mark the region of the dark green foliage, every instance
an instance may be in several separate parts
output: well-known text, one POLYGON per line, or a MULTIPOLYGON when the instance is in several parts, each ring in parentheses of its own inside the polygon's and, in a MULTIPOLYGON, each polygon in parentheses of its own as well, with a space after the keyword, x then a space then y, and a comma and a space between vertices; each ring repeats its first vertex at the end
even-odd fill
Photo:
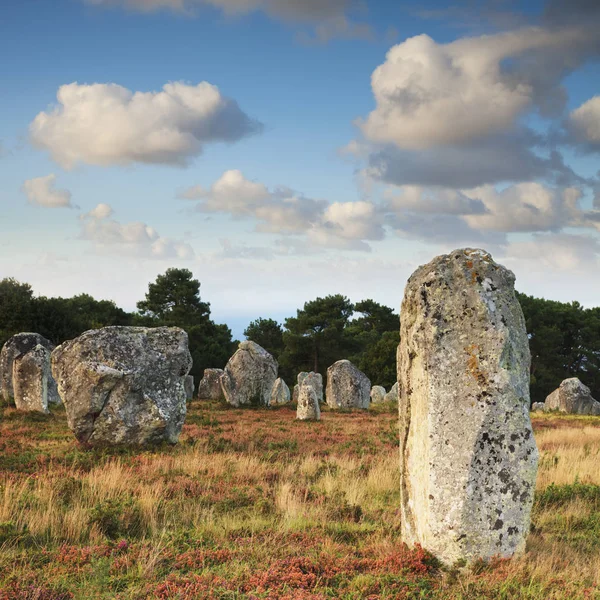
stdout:
POLYGON ((33 292, 31 286, 26 283, 21 283, 13 278, 6 278, 0 281, 0 343, 4 344, 8 338, 15 334, 23 331, 27 331, 31 324, 32 318, 32 304, 33 292))
POLYGON ((244 332, 244 336, 249 340, 253 341, 258 344, 273 355, 278 361, 284 348, 283 335, 283 329, 279 323, 273 319, 269 319, 258 318, 250 323, 244 332))

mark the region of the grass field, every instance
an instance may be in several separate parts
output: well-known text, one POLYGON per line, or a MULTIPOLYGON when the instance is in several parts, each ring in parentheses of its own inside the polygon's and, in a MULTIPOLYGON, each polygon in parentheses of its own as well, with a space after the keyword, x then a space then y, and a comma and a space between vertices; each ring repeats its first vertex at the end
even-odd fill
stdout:
POLYGON ((50 416, 22 414, 5 406, 0 419, 0 599, 60 600, 71 598, 287 599, 292 600, 323 599, 484 598, 513 599, 600 598, 600 418, 541 415, 533 418, 541 459, 532 529, 525 557, 455 570, 441 569, 424 550, 409 550, 399 542, 399 486, 396 411, 390 405, 366 412, 323 412, 321 423, 296 423, 294 409, 285 407, 269 410, 233 410, 219 405, 196 402, 191 404, 179 445, 146 451, 85 449, 77 444, 67 428, 63 409, 54 409, 50 416))

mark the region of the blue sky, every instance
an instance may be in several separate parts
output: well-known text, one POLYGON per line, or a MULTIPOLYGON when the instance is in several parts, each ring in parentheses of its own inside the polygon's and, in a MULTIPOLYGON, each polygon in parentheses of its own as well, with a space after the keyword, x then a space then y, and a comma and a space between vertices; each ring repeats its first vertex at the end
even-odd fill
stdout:
POLYGON ((132 310, 153 278, 170 266, 186 266, 201 280, 203 299, 211 302, 214 318, 230 324, 238 336, 251 318, 271 316, 281 319, 318 295, 341 292, 356 300, 369 297, 398 308, 409 273, 438 254, 463 246, 484 246, 516 273, 518 289, 540 296, 599 305, 598 265, 600 220, 600 81, 597 3, 583 0, 460 2, 448 9, 445 2, 408 3, 383 1, 249 0, 24 0, 4 6, 0 19, 2 93, 0 99, 0 274, 29 282, 39 294, 67 296, 86 291, 132 310))

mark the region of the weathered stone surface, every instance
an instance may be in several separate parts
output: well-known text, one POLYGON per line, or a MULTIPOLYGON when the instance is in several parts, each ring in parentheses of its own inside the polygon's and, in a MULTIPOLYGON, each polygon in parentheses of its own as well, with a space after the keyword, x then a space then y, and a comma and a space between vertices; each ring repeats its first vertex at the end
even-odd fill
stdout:
POLYGON ((302 421, 311 420, 320 420, 320 404, 318 400, 317 393, 314 387, 305 383, 299 385, 297 405, 297 419, 302 421))
POLYGON ((390 402, 397 403, 398 401, 399 394, 398 393, 398 383, 396 382, 385 396, 384 402, 390 402))
POLYGON ((222 369, 209 368, 204 370, 203 378, 198 385, 197 397, 201 400, 209 400, 218 401, 224 399, 223 391, 222 390, 220 380, 224 372, 222 369))
POLYGON ((52 355, 52 368, 67 414, 69 426, 79 441, 95 445, 143 445, 162 441, 177 442, 186 414, 185 379, 192 365, 187 334, 180 328, 107 327, 99 330, 91 330, 55 349, 52 355))
POLYGON ((186 396, 186 400, 190 400, 193 399, 194 395, 194 378, 192 375, 188 375, 185 377, 184 384, 186 396))
POLYGON ((408 281, 401 310, 401 340, 398 365, 401 469, 401 510, 404 541, 411 545, 419 543, 445 563, 463 560, 488 559, 494 556, 509 557, 524 550, 535 486, 538 456, 529 415, 529 377, 530 355, 523 313, 514 293, 514 274, 493 261, 486 251, 466 249, 438 257, 415 272, 408 281))
POLYGON ((16 357, 13 362, 13 369, 12 382, 16 409, 24 411, 48 412, 48 383, 50 376, 50 351, 39 343, 36 347, 16 357))
POLYGON ((544 404, 546 410, 557 410, 564 413, 586 415, 600 415, 600 403, 593 398, 591 394, 591 390, 586 386, 577 378, 570 378, 561 382, 560 386, 547 397, 544 404))
POLYGON ((386 391, 384 387, 380 386, 372 386, 370 394, 370 402, 376 404, 381 403, 385 401, 386 391))
POLYGON ((368 409, 370 401, 371 382, 364 373, 359 370, 348 360, 339 360, 328 368, 327 376, 326 399, 328 406, 334 409, 343 408, 355 408, 368 409))
MULTIPOLYGON (((53 344, 43 336, 37 333, 26 332, 13 335, 4 345, 0 353, 0 387, 3 399, 7 402, 11 401, 14 397, 13 380, 13 363, 16 358, 25 354, 41 345, 51 352, 54 348, 53 344)), ((48 382, 48 401, 52 403, 60 403, 60 399, 55 382, 50 373, 50 378, 48 382)))
POLYGON ((533 403, 531 410, 532 412, 536 412, 545 411, 546 409, 545 404, 541 402, 535 402, 537 403, 533 403))
POLYGON ((312 386, 314 388, 317 395, 317 399, 319 403, 323 403, 323 381, 321 373, 312 372, 300 372, 297 377, 297 384, 294 386, 293 401, 297 403, 298 399, 299 386, 305 383, 312 386))
POLYGON ((273 386, 277 378, 278 365, 273 356, 253 341, 244 341, 239 344, 238 349, 228 362, 220 380, 224 397, 229 404, 236 407, 247 405, 264 406, 269 406, 273 386))
POLYGON ((285 382, 282 378, 278 378, 275 382, 272 389, 271 397, 270 401, 271 405, 281 405, 286 404, 290 402, 290 392, 289 388, 285 382))

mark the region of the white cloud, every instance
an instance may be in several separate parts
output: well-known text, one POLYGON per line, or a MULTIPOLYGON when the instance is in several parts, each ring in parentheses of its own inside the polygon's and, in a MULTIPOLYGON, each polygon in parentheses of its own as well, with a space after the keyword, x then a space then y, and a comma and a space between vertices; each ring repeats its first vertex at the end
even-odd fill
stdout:
POLYGON ((594 149, 600 151, 600 95, 597 95, 585 102, 579 107, 571 112, 567 122, 567 126, 575 141, 585 144, 594 149))
POLYGON ((30 137, 36 147, 48 150, 56 162, 66 168, 71 168, 80 163, 108 166, 141 163, 184 165, 202 152, 204 144, 215 142, 233 142, 260 130, 262 126, 244 113, 235 101, 222 95, 218 88, 206 82, 202 82, 195 86, 179 82, 164 84, 161 92, 133 92, 116 84, 95 84, 89 85, 74 83, 61 86, 57 92, 58 105, 47 112, 39 113, 30 126, 30 137))
POLYGON ((458 190, 448 189, 428 189, 421 186, 406 185, 399 188, 388 189, 383 194, 388 200, 388 206, 394 212, 401 212, 405 211, 434 214, 458 215, 481 214, 487 211, 486 207, 480 199, 475 197, 470 197, 458 190))
POLYGON ((558 95, 565 100, 559 82, 582 49, 593 44, 596 32, 574 28, 555 30, 531 27, 510 32, 460 39, 448 44, 439 44, 425 34, 410 38, 389 50, 385 62, 375 70, 372 76, 372 85, 377 107, 360 126, 367 139, 376 142, 390 142, 403 149, 422 149, 440 145, 461 144, 512 128, 520 116, 535 105, 547 109, 549 95, 558 95), (536 68, 530 68, 529 61, 517 62, 524 56, 530 59, 533 54, 538 58, 536 68), (513 66, 505 66, 505 60, 513 60, 513 66))
POLYGON ((72 195, 70 191, 65 189, 56 189, 55 185, 56 179, 56 174, 50 174, 46 176, 34 178, 27 180, 23 183, 23 189, 30 203, 34 205, 50 208, 56 208, 63 207, 74 208, 71 202, 72 195))
POLYGON ((125 253, 144 258, 166 259, 175 258, 185 260, 193 258, 195 253, 189 244, 163 237, 153 228, 141 222, 134 222, 123 224, 111 218, 114 209, 107 204, 99 204, 94 209, 80 217, 82 226, 81 239, 92 241, 98 250, 119 253, 125 253))

